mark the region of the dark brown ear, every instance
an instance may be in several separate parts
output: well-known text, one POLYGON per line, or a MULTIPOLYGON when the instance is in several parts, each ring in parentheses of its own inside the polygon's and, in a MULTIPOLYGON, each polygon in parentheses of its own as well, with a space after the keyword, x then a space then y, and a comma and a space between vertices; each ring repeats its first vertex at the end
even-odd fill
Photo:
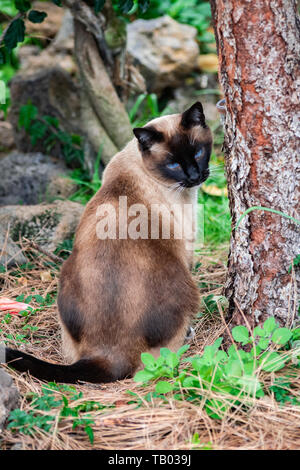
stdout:
POLYGON ((155 129, 154 127, 150 126, 149 127, 135 128, 134 127, 133 132, 135 136, 138 140, 141 150, 146 151, 150 149, 153 144, 159 142, 163 141, 163 134, 155 129))
POLYGON ((181 125, 185 128, 188 129, 194 126, 199 125, 203 127, 203 128, 207 127, 205 121, 205 116, 203 110, 202 104, 199 102, 194 103, 189 109, 185 111, 182 115, 181 125))

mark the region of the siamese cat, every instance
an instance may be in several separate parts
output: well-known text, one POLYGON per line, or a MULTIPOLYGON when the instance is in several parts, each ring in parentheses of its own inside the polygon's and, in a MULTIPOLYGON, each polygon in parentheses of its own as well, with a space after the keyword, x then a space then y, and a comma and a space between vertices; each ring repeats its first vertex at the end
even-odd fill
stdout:
POLYGON ((140 358, 142 352, 149 352, 157 357, 162 346, 176 351, 183 343, 192 318, 197 314, 199 303, 199 293, 191 275, 192 251, 188 245, 192 240, 194 232, 180 238, 174 235, 174 222, 184 204, 197 204, 197 189, 209 176, 208 167, 212 144, 212 134, 206 123, 201 103, 197 102, 182 114, 169 115, 152 120, 145 127, 133 129, 134 137, 125 148, 114 156, 104 171, 102 186, 87 205, 77 229, 72 255, 64 262, 61 273, 58 305, 62 334, 63 352, 68 365, 60 365, 46 362, 20 351, 6 348, 6 362, 16 370, 30 373, 41 380, 69 383, 84 381, 96 383, 110 382, 132 376, 141 366, 140 358), (121 197, 126 198, 127 208, 136 205, 148 209, 140 212, 138 228, 142 227, 147 237, 127 236, 134 211, 128 211, 128 228, 124 228, 119 207, 121 197), (157 236, 153 238, 151 222, 161 204, 169 210, 172 229, 169 237, 163 237, 161 217, 157 236), (106 227, 111 227, 112 237, 99 236, 104 220, 106 227))

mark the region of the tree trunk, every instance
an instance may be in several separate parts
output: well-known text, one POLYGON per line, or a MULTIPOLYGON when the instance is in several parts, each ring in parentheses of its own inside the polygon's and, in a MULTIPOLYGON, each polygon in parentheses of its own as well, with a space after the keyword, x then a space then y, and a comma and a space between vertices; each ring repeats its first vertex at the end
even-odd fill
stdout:
POLYGON ((299 220, 299 185, 299 121, 295 118, 299 110, 299 98, 296 81, 299 76, 299 22, 296 11, 296 2, 292 0, 258 0, 251 2, 244 0, 211 0, 219 56, 220 78, 226 100, 225 137, 224 145, 230 206, 232 218, 232 232, 225 294, 229 301, 229 314, 235 324, 244 323, 243 314, 252 326, 262 322, 269 316, 274 315, 281 324, 291 325, 297 314, 297 278, 299 283, 299 268, 290 268, 294 258, 300 253, 300 226, 282 216, 260 210, 253 211, 243 219, 238 228, 234 228, 241 214, 251 206, 262 206, 278 210, 299 220))
MULTIPOLYGON (((81 0, 64 0, 64 4, 70 8, 74 19, 75 41, 75 56, 79 67, 82 87, 81 98, 81 118, 83 130, 94 150, 94 158, 101 147, 101 159, 103 163, 107 164, 112 156, 125 145, 132 137, 132 130, 128 115, 120 98, 126 95, 128 87, 128 78, 126 74, 125 60, 126 52, 126 30, 115 15, 111 3, 107 1, 102 12, 96 14, 93 7, 94 1, 90 6, 81 0)), ((92 173, 93 167, 93 158, 86 152, 86 165, 92 173)))

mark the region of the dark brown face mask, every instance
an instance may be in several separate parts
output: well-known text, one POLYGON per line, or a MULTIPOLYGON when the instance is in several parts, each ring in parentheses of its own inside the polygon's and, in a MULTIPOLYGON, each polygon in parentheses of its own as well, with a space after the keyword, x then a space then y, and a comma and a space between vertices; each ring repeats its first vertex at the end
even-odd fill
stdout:
POLYGON ((188 188, 199 185, 205 181, 209 175, 209 171, 208 167, 212 145, 212 139, 211 134, 206 124, 202 106, 200 102, 197 102, 182 114, 177 126, 171 135, 166 135, 161 128, 157 129, 155 125, 149 125, 142 128, 135 128, 133 131, 139 142, 139 148, 150 169, 158 176, 170 182, 177 182, 182 186, 188 188))

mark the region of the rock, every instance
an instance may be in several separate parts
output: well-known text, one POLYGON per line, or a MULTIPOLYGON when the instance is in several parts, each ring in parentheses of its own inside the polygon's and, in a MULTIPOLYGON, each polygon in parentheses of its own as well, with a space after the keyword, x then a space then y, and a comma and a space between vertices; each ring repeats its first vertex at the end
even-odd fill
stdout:
POLYGON ((76 65, 71 55, 67 53, 57 53, 50 47, 41 51, 37 54, 29 55, 31 54, 25 50, 32 46, 23 46, 20 50, 18 57, 20 57, 22 74, 32 74, 33 72, 37 72, 44 68, 53 67, 58 67, 72 75, 74 75, 77 69, 76 65))
POLYGON ((72 182, 72 180, 60 175, 57 175, 52 178, 47 188, 46 194, 46 198, 48 201, 52 201, 58 198, 62 199, 66 199, 76 192, 77 188, 78 188, 76 184, 72 182))
POLYGON ((35 57, 39 56, 41 54, 41 50, 38 46, 34 45, 26 44, 20 47, 19 47, 17 51, 16 50, 17 57, 19 61, 20 68, 22 71, 24 70, 32 64, 32 60, 34 62, 35 57))
POLYGON ((12 377, 2 369, 0 367, 0 434, 4 428, 5 422, 10 412, 18 406, 19 398, 19 393, 17 389, 13 384, 12 377))
POLYGON ((182 113, 186 109, 187 109, 198 100, 202 103, 204 110, 205 117, 209 124, 212 124, 220 120, 218 111, 216 107, 216 97, 220 97, 217 95, 201 95, 197 94, 197 90, 194 86, 177 88, 174 93, 174 99, 168 102, 168 112, 173 113, 182 113))
MULTIPOLYGON (((9 231, 9 237, 11 241, 17 243, 20 238, 26 238, 34 241, 46 249, 53 252, 61 242, 67 239, 72 239, 84 208, 81 204, 67 200, 65 201, 57 200, 50 204, 29 205, 27 206, 12 205, 0 207, 0 233, 5 234, 9 231)), ((1 258, 0 263, 4 264, 1 258)))
POLYGON ((21 248, 13 241, 9 235, 9 227, 7 226, 6 228, 0 227, 0 265, 4 265, 9 267, 16 264, 21 265, 27 262, 27 258, 23 254, 21 248))
POLYGON ((0 151, 9 150, 13 148, 14 146, 14 142, 13 129, 11 123, 7 121, 0 121, 0 151))
POLYGON ((51 44, 51 48, 55 49, 56 52, 61 51, 70 52, 68 53, 72 54, 74 49, 74 30, 73 17, 69 9, 65 10, 65 11, 61 27, 51 44))
POLYGON ((42 23, 33 23, 28 20, 25 21, 26 27, 26 33, 30 36, 38 36, 38 38, 44 42, 49 41, 49 39, 54 38, 61 26, 63 19, 64 13, 64 9, 55 5, 55 4, 51 2, 47 2, 35 1, 32 6, 33 9, 47 13, 47 16, 42 23))
POLYGON ((141 72, 146 80, 147 86, 149 91, 158 93, 167 87, 175 87, 182 84, 182 79, 190 74, 197 65, 197 60, 199 53, 199 48, 196 40, 197 30, 193 27, 179 23, 168 16, 164 16, 159 18, 151 20, 144 20, 140 19, 128 24, 127 31, 127 46, 129 54, 134 58, 134 65, 139 66, 141 72))
POLYGON ((17 54, 20 64, 20 71, 22 74, 31 74, 45 68, 59 67, 74 76, 77 71, 77 66, 73 57, 74 43, 74 37, 73 18, 70 11, 66 10, 64 14, 61 27, 54 39, 47 48, 41 49, 37 46, 29 45, 24 45, 18 49, 17 54))
POLYGON ((47 200, 52 200, 58 197, 66 198, 76 190, 76 186, 71 181, 66 178, 68 174, 68 170, 63 161, 51 158, 39 153, 33 153, 25 154, 17 152, 13 152, 0 160, 0 172, 1 176, 0 183, 0 205, 17 204, 37 204, 42 201, 47 200))
MULTIPOLYGON (((42 140, 38 140, 34 148, 31 142, 30 137, 23 128, 19 128, 18 124, 20 111, 20 106, 27 105, 29 101, 38 108, 39 116, 50 116, 58 118, 61 129, 69 133, 80 134, 81 127, 80 122, 80 100, 78 87, 73 81, 68 73, 57 67, 43 69, 28 75, 18 74, 12 79, 10 84, 11 100, 12 104, 9 113, 9 120, 12 125, 17 149, 23 152, 39 151, 41 152, 45 151, 44 145, 42 140)), ((61 157, 61 144, 57 143, 51 150, 51 156, 61 157)))

